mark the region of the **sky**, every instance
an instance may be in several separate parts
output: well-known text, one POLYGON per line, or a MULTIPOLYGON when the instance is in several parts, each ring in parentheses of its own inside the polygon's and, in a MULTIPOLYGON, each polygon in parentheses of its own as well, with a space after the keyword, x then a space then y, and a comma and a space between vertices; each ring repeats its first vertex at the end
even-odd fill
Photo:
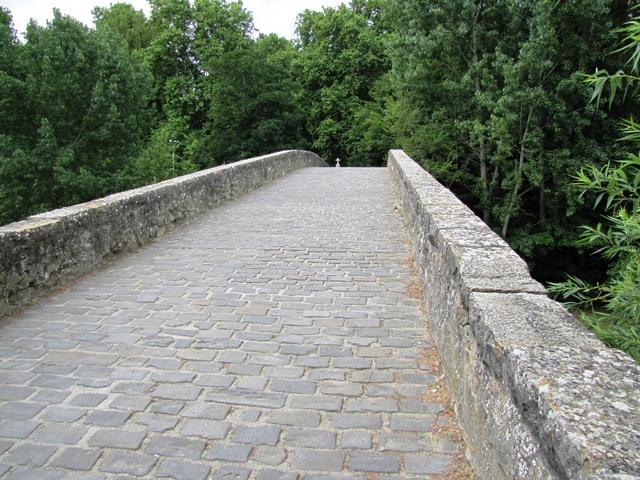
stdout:
MULTIPOLYGON (((0 5, 9 9, 12 14, 15 28, 21 38, 27 24, 32 17, 42 26, 52 17, 52 11, 54 7, 59 8, 63 14, 67 14, 88 25, 92 25, 92 19, 91 10, 96 6, 107 6, 118 1, 125 1, 133 5, 137 9, 141 9, 148 15, 149 7, 146 0, 0 0, 0 5)), ((347 1, 345 0, 243 0, 244 7, 253 13, 255 27, 261 33, 274 33, 287 38, 293 38, 295 27, 295 21, 297 14, 306 9, 319 10, 323 7, 334 7, 347 1)))

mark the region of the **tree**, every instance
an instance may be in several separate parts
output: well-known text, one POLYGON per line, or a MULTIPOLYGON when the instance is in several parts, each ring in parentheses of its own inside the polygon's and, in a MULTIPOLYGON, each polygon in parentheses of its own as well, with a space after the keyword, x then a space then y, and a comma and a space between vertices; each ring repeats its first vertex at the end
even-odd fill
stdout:
MULTIPOLYGON (((580 310, 581 319, 588 326, 608 345, 626 351, 640 362, 640 154, 631 151, 623 161, 609 162, 605 166, 590 165, 582 169, 577 176, 577 184, 584 194, 595 195, 594 207, 604 209, 604 221, 594 226, 583 226, 580 244, 595 250, 610 263, 609 274, 603 283, 591 284, 572 275, 564 282, 552 284, 550 290, 559 297, 565 299, 570 307, 580 310)), ((593 88, 592 100, 599 102, 603 93, 608 93, 610 107, 617 94, 623 93, 629 103, 637 102, 640 85, 640 16, 629 21, 620 31, 624 35, 623 46, 617 51, 628 55, 627 71, 619 70, 611 75, 605 70, 599 70, 585 79, 593 88)), ((640 150, 640 126, 632 115, 623 124, 624 141, 637 151, 640 150)))
POLYGON ((148 50, 147 56, 153 72, 157 92, 156 101, 159 112, 163 118, 180 117, 186 119, 190 129, 195 130, 202 128, 210 105, 207 88, 209 72, 206 66, 222 54, 241 48, 248 42, 253 28, 251 16, 237 1, 229 3, 224 0, 197 0, 192 6, 188 0, 151 0, 151 23, 157 34, 148 50))
POLYGON ((200 168, 212 165, 214 161, 206 150, 210 147, 203 143, 211 140, 203 129, 210 124, 209 115, 217 110, 217 105, 212 104, 212 97, 218 72, 212 70, 224 55, 233 57, 235 52, 241 54, 250 45, 253 26, 251 15, 242 6, 241 2, 228 2, 224 0, 198 0, 192 4, 187 0, 152 0, 150 23, 157 34, 146 51, 146 57, 153 73, 155 86, 155 99, 160 129, 171 132, 169 136, 174 139, 180 139, 175 154, 186 164, 194 164, 200 168))
MULTIPOLYGON (((11 85, 19 102, 18 114, 5 111, 1 114, 19 115, 19 131, 6 125, 2 126, 2 157, 0 161, 0 180, 3 190, 0 200, 3 221, 15 220, 38 210, 50 209, 87 200, 126 188, 131 183, 125 174, 128 163, 148 131, 150 78, 143 66, 133 60, 126 48, 111 32, 90 30, 78 22, 55 11, 53 20, 44 28, 32 23, 27 28, 25 44, 16 49, 19 68, 10 74, 3 72, 3 85, 11 85), (30 195, 21 194, 24 188, 30 188, 30 195), (12 191, 19 193, 17 199, 11 199, 12 191)), ((2 104, 3 110, 16 107, 2 104)))
POLYGON ((291 63, 296 53, 290 41, 273 35, 261 36, 254 42, 248 43, 243 48, 224 53, 206 64, 210 72, 209 89, 211 96, 211 106, 198 151, 199 165, 213 161, 218 164, 285 149, 303 148, 306 144, 304 136, 304 118, 299 104, 301 89, 298 83, 292 78, 291 63))
POLYGON ((137 10, 129 4, 125 3, 116 3, 109 6, 111 7, 95 7, 92 12, 97 30, 107 29, 115 34, 126 43, 130 51, 141 51, 149 47, 157 34, 145 16, 143 11, 137 10))
POLYGON ((24 71, 22 45, 18 42, 13 24, 11 13, 6 9, 0 6, 0 135, 21 136, 30 127, 22 108, 25 102, 23 83, 24 77, 24 71))
MULTIPOLYGON (((343 5, 335 9, 326 7, 322 12, 306 11, 299 16, 297 29, 299 54, 293 65, 296 78, 301 82, 304 93, 303 107, 307 117, 307 127, 311 136, 313 148, 326 158, 341 157, 347 165, 383 164, 384 159, 380 146, 366 147, 359 143, 371 143, 363 129, 363 121, 374 130, 385 127, 380 124, 384 117, 376 107, 373 93, 377 84, 388 70, 389 62, 385 51, 384 40, 375 21, 378 10, 364 7, 373 6, 372 2, 359 1, 356 5, 358 11, 343 5), (371 158, 372 152, 379 157, 371 158), (364 14, 372 14, 368 19, 364 14)), ((383 148, 387 150, 392 145, 388 142, 383 148)))
POLYGON ((584 160, 600 164, 614 153, 610 146, 615 130, 613 122, 593 107, 584 105, 589 93, 580 79, 580 71, 596 66, 614 42, 610 29, 616 20, 617 2, 606 0, 575 0, 568 2, 492 0, 456 0, 410 1, 390 0, 389 16, 396 28, 390 39, 394 84, 397 97, 393 129, 403 147, 452 189, 518 251, 527 258, 539 278, 557 275, 559 257, 567 260, 567 268, 579 268, 575 240, 575 227, 594 215, 579 202, 577 190, 570 177, 584 160), (545 264, 550 255, 555 260, 553 265, 545 264))
POLYGON ((190 152, 196 144, 195 136, 191 134, 180 134, 188 131, 187 125, 181 124, 181 119, 173 118, 164 122, 155 129, 145 147, 133 163, 131 175, 136 185, 146 185, 189 173, 197 170, 197 166, 190 161, 191 156, 190 152))

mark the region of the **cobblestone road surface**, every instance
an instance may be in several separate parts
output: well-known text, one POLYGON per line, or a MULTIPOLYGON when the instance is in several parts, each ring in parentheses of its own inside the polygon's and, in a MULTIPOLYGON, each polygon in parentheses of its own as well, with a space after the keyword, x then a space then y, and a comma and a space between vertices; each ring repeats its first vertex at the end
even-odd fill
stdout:
POLYGON ((460 450, 451 416, 438 401, 442 392, 420 303, 411 296, 413 278, 405 234, 385 169, 309 169, 301 170, 212 211, 140 251, 118 261, 15 316, 0 320, 0 476, 11 479, 175 478, 180 480, 239 479, 428 478, 429 474, 451 473, 460 450))

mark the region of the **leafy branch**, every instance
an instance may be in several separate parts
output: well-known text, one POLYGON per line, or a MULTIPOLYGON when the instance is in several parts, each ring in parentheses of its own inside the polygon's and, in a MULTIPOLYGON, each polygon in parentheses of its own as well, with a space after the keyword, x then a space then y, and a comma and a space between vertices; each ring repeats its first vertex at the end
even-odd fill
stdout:
MULTIPOLYGON (((593 285, 571 275, 565 281, 548 285, 550 292, 563 301, 568 307, 581 312, 581 320, 607 344, 626 351, 640 361, 640 155, 628 152, 626 159, 600 167, 591 164, 578 172, 575 178, 575 184, 581 191, 581 197, 588 193, 595 195, 594 208, 601 207, 604 211, 603 222, 593 226, 582 226, 579 246, 591 248, 611 263, 606 282, 593 285)), ((585 82, 593 88, 591 100, 598 104, 608 88, 608 107, 622 91, 625 99, 630 92, 637 96, 640 86, 638 71, 640 64, 640 16, 628 22, 617 32, 623 34, 622 47, 613 53, 624 53, 629 55, 626 65, 630 73, 620 70, 611 76, 603 69, 585 77, 585 82)), ((640 148, 640 125, 631 117, 621 123, 622 140, 640 148)))

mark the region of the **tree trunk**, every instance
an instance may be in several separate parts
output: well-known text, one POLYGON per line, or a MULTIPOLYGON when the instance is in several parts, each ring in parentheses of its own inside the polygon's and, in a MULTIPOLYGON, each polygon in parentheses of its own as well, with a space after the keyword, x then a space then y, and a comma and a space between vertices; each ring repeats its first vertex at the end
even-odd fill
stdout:
POLYGON ((525 127, 520 144, 520 151, 518 164, 516 172, 516 180, 513 191, 507 206, 507 209, 502 229, 502 237, 506 238, 508 231, 510 220, 512 215, 512 211, 515 206, 516 201, 518 197, 522 182, 522 173, 524 168, 525 154, 525 143, 528 135, 530 123, 533 111, 533 106, 530 106, 525 127))
POLYGON ((546 207, 545 184, 545 166, 544 155, 543 151, 542 140, 540 142, 540 166, 541 180, 539 188, 539 222, 541 226, 546 224, 546 207))
MULTIPOLYGON (((479 150, 478 154, 480 165, 481 195, 481 204, 483 212, 483 221, 488 224, 490 220, 490 196, 487 160, 484 131, 479 134, 479 150)), ((472 33, 472 45, 474 64, 476 66, 479 60, 478 50, 477 29, 483 4, 481 1, 474 19, 474 23, 472 33)), ((476 74, 474 80, 475 91, 476 95, 481 93, 481 86, 479 74, 476 74)))
POLYGON ((539 194, 539 219, 540 225, 546 225, 546 209, 545 186, 545 181, 543 176, 541 183, 539 194))

